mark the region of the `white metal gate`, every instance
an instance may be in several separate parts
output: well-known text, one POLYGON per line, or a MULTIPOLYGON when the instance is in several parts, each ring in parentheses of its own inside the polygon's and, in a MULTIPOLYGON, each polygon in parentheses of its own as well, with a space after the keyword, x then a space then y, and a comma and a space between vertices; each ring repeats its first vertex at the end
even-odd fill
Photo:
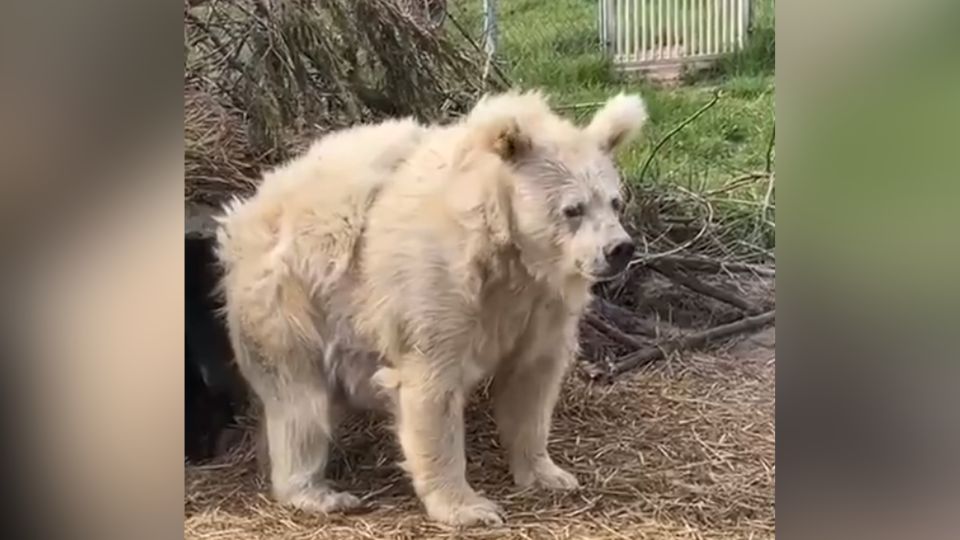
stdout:
POLYGON ((742 48, 746 38, 750 15, 750 0, 600 0, 600 28, 601 40, 617 66, 627 70, 644 70, 710 60, 742 48))

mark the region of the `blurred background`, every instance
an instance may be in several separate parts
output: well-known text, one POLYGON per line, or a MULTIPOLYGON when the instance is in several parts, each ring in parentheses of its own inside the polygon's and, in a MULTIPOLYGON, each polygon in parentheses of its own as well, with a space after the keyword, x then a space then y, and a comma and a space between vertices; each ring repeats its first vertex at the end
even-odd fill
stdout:
MULTIPOLYGON (((557 454, 597 456, 571 465, 580 474, 614 478, 604 488, 618 493, 568 519, 562 515, 583 502, 507 494, 493 428, 477 407, 470 410, 471 474, 482 490, 509 501, 508 512, 519 515, 501 535, 520 538, 537 528, 537 521, 556 519, 548 529, 570 537, 612 538, 611 526, 630 534, 672 538, 686 523, 700 534, 772 536, 774 529, 774 399, 773 333, 776 248, 775 29, 774 0, 389 0, 302 2, 193 0, 184 11, 185 84, 186 314, 186 535, 203 539, 221 529, 233 530, 237 538, 292 535, 319 526, 323 538, 353 534, 324 522, 298 519, 262 498, 266 480, 254 464, 258 415, 232 368, 229 344, 212 294, 218 271, 213 255, 214 215, 225 201, 254 192, 263 170, 293 158, 319 136, 347 125, 409 115, 426 122, 454 122, 484 94, 514 88, 543 90, 559 113, 583 125, 608 99, 621 92, 642 93, 651 115, 641 138, 618 151, 617 159, 629 197, 623 220, 642 249, 623 278, 599 287, 594 308, 581 333, 582 361, 564 399, 588 405, 564 407, 556 419, 557 454), (733 353, 734 339, 702 339, 713 348, 691 360, 678 336, 749 335, 733 353), (647 410, 670 410, 674 420, 651 426, 647 410), (600 399, 599 379, 617 380, 615 390, 600 399), (715 403, 708 407, 692 405, 708 387, 715 403), (678 372, 671 367, 682 356, 687 369, 678 372), (690 511, 689 493, 703 509, 690 511), (711 453, 712 444, 724 449, 723 458, 711 453), (619 433, 617 444, 602 434, 619 433)), ((387 465, 399 459, 381 422, 363 417, 347 421, 329 472, 346 490, 376 493, 375 511, 364 518, 373 536, 437 534, 418 512, 401 472, 387 465)))
MULTIPOLYGON (((5 505, 8 537, 167 538, 183 534, 184 504, 184 247, 185 200, 217 201, 218 187, 197 196, 202 157, 191 163, 189 116, 190 12, 210 7, 131 0, 97 0, 81 3, 44 0, 11 3, 0 21, 0 235, 4 246, 3 411, 9 502, 5 505)), ((815 1, 777 5, 776 173, 784 179, 777 191, 780 332, 777 400, 778 534, 800 538, 954 538, 957 502, 957 349, 955 335, 958 289, 956 130, 960 81, 957 3, 944 0, 815 1)), ((584 28, 576 38, 545 23, 564 11, 556 8, 523 24, 532 40, 539 33, 555 36, 545 54, 585 66, 579 75, 551 73, 550 66, 533 60, 525 76, 510 55, 515 6, 535 11, 555 2, 497 2, 498 41, 491 57, 484 36, 484 6, 480 0, 430 8, 424 17, 463 45, 475 66, 456 77, 472 86, 468 94, 444 90, 450 104, 433 115, 455 115, 476 91, 517 80, 549 85, 572 116, 586 115, 591 101, 624 88, 639 88, 651 103, 650 137, 625 150, 624 162, 638 184, 656 187, 656 179, 695 177, 684 164, 712 172, 705 177, 732 180, 731 167, 766 170, 766 144, 773 129, 771 50, 751 42, 772 43, 773 11, 752 1, 745 46, 710 69, 670 82, 627 82, 595 66, 619 63, 607 51, 618 26, 600 26, 599 2, 564 2, 584 14, 567 28, 584 28), (650 147, 714 99, 713 86, 726 89, 717 102, 667 141, 641 175, 650 147), (562 80, 601 81, 600 85, 561 89, 562 80), (576 44, 596 34, 594 51, 576 44), (763 19, 770 21, 769 39, 763 40, 763 19), (738 108, 739 114, 719 114, 725 106, 738 108)), ((256 170, 242 170, 250 162, 275 160, 269 149, 297 146, 270 142, 295 113, 253 130, 264 137, 228 154, 245 178, 256 178, 256 170)), ((774 245, 756 204, 746 203, 732 213, 753 237, 732 256, 761 260, 774 245)), ((222 113, 245 125, 253 104, 239 99, 222 113)), ((747 185, 737 200, 766 200, 764 183, 747 185)), ((244 86, 226 83, 202 96, 234 94, 244 86)), ((271 64, 264 56, 252 62, 254 79, 271 64)), ((702 226, 705 204, 689 210, 702 226)), ((404 97, 402 111, 418 106, 404 97)), ((703 200, 680 192, 680 201, 703 200)), ((326 130, 327 124, 292 129, 326 130)))

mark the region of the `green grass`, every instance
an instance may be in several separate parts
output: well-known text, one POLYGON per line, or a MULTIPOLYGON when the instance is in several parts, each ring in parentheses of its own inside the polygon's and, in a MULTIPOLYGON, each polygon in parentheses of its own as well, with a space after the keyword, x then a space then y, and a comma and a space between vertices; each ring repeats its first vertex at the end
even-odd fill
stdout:
MULTIPOLYGON (((498 5, 498 56, 502 59, 501 67, 513 84, 525 87, 542 87, 556 89, 589 81, 594 84, 612 82, 613 75, 600 49, 595 0, 499 0, 498 5)), ((481 0, 455 0, 450 3, 451 15, 457 19, 482 46, 483 17, 481 0)))
MULTIPOLYGON (((641 93, 647 102, 650 118, 642 138, 620 151, 619 161, 626 182, 643 188, 680 186, 702 195, 746 174, 764 170, 774 121, 774 83, 775 57, 774 0, 754 0, 754 24, 743 51, 722 59, 705 71, 685 76, 680 87, 662 88, 633 79, 618 77, 600 50, 597 23, 597 0, 499 0, 499 53, 502 69, 513 84, 523 88, 541 87, 551 95, 554 104, 584 123, 595 108, 587 104, 599 103, 621 91, 641 93), (718 90, 722 96, 712 108, 672 137, 654 158, 641 183, 640 170, 655 144, 676 126, 710 101, 718 90)), ((738 234, 767 250, 774 246, 774 225, 756 226, 767 196, 767 182, 757 182, 710 200, 717 214, 736 240, 738 234)), ((458 0, 451 3, 452 15, 481 41, 482 1, 478 0, 458 0)))
MULTIPOLYGON (((601 52, 598 43, 596 0, 501 0, 499 4, 500 54, 504 71, 512 83, 520 87, 540 87, 548 91, 557 105, 564 106, 601 101, 621 91, 641 92, 649 103, 650 119, 644 138, 624 150, 620 157, 626 178, 636 182, 640 166, 655 141, 711 99, 715 90, 720 89, 724 96, 712 109, 679 133, 659 152, 644 180, 680 182, 720 181, 764 166, 768 139, 773 126, 774 66, 773 0, 755 0, 755 27, 743 51, 719 62, 708 71, 688 78, 680 88, 662 89, 636 81, 619 79, 601 52)), ((459 0, 451 3, 452 14, 459 22, 479 36, 482 25, 482 2, 478 0, 459 0)))

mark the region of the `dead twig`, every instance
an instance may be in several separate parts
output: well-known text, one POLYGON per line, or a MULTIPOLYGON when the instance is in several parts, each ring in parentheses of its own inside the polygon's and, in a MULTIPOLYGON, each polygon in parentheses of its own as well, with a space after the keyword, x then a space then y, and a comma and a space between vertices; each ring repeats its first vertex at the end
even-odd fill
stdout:
POLYGON ((759 236, 764 225, 772 223, 767 219, 768 212, 774 207, 772 201, 775 183, 775 175, 771 174, 768 177, 768 183, 762 205, 757 214, 754 229, 754 237, 759 236))
POLYGON ((635 348, 641 348, 647 346, 644 341, 624 332, 616 326, 609 323, 592 311, 588 311, 586 315, 586 321, 597 330, 603 334, 624 345, 635 348))
POLYGON ((606 103, 605 101, 593 101, 591 102, 577 103, 565 105, 555 107, 556 110, 560 111, 575 110, 590 109, 594 109, 598 108, 606 103))
POLYGON ((642 349, 624 356, 614 363, 612 370, 608 375, 610 379, 638 368, 644 365, 664 357, 669 353, 701 347, 713 341, 748 331, 758 329, 774 322, 775 318, 775 309, 761 314, 744 318, 730 323, 721 325, 699 332, 693 333, 674 339, 668 339, 652 347, 642 349))
POLYGON ((712 272, 722 272, 726 271, 733 272, 751 273, 763 277, 775 277, 776 272, 775 268, 754 264, 723 261, 691 256, 676 256, 664 256, 660 260, 669 262, 687 269, 695 271, 712 272))
POLYGON ((773 155, 775 139, 775 123, 771 130, 771 134, 769 139, 767 148, 765 166, 765 170, 768 175, 772 174, 773 160, 773 155))
POLYGON ((650 262, 647 266, 675 282, 696 292, 709 296, 738 308, 749 314, 754 314, 760 312, 757 308, 738 295, 724 289, 705 283, 694 276, 679 270, 672 262, 661 260, 654 262, 650 262))
POLYGON ((769 172, 756 172, 746 173, 727 182, 720 187, 706 191, 705 194, 712 197, 733 191, 739 188, 759 180, 765 179, 771 177, 769 172))

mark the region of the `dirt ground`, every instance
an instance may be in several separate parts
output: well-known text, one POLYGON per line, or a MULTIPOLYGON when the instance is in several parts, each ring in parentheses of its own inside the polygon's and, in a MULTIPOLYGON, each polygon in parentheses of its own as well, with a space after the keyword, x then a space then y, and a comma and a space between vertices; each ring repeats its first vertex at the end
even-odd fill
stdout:
POLYGON ((371 509, 354 515, 316 516, 282 508, 270 501, 258 472, 249 435, 235 451, 212 464, 186 467, 185 538, 205 540, 391 538, 594 538, 700 538, 774 538, 775 432, 775 332, 774 328, 742 338, 710 353, 668 358, 609 385, 589 383, 575 374, 569 377, 555 415, 550 449, 557 462, 578 476, 583 486, 578 492, 562 494, 513 488, 482 394, 468 413, 468 477, 474 487, 504 505, 508 517, 503 527, 454 530, 427 521, 407 481, 395 465, 398 450, 381 420, 363 417, 349 419, 329 471, 338 487, 363 497, 371 509))

